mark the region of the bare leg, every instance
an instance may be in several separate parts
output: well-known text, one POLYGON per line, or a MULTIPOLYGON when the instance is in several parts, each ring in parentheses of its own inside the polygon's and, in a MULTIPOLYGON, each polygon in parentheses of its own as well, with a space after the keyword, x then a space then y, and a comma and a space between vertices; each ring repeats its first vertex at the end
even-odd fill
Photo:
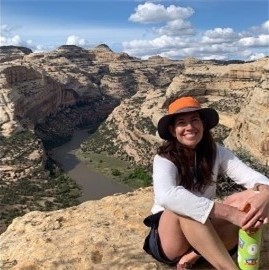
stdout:
POLYGON ((165 210, 161 217, 158 230, 163 250, 168 258, 171 259, 181 256, 192 246, 203 256, 217 269, 238 269, 226 249, 224 245, 210 221, 206 221, 205 225, 186 217, 179 216, 170 211, 165 210))
MULTIPOLYGON (((213 219, 215 220, 211 220, 211 222, 215 229, 221 240, 224 244, 227 250, 230 250, 236 246, 238 242, 238 227, 226 221, 219 219, 213 219)), ((179 265, 184 265, 184 263, 189 263, 193 264, 202 256, 191 250, 184 255, 183 255, 179 261, 179 265)))
POLYGON ((235 225, 227 221, 220 219, 211 219, 211 222, 217 233, 224 244, 227 250, 230 250, 235 247, 238 243, 238 232, 239 228, 235 225))
POLYGON ((191 245, 217 269, 238 269, 236 265, 232 259, 223 243, 219 237, 213 226, 209 220, 204 224, 198 222, 188 218, 180 218, 181 228, 191 245))
POLYGON ((179 216, 170 211, 166 210, 165 210, 161 216, 159 223, 158 231, 162 247, 166 255, 169 259, 173 259, 183 254, 188 251, 191 246, 182 231, 181 226, 180 228, 179 216))

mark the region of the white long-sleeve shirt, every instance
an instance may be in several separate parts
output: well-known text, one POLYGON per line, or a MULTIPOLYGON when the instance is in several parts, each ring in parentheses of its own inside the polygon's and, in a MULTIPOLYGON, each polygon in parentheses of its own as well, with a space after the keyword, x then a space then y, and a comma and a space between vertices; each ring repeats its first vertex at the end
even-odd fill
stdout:
POLYGON ((218 174, 225 174, 228 176, 238 184, 242 185, 247 188, 252 188, 257 183, 269 185, 269 179, 260 173, 250 168, 237 158, 232 152, 221 145, 217 144, 216 159, 213 169, 213 183, 207 187, 203 193, 190 191, 181 186, 177 167, 172 162, 165 158, 158 155, 154 156, 153 169, 154 204, 151 211, 154 214, 165 209, 168 209, 178 214, 190 217, 202 223, 205 223, 213 207, 216 193, 216 183, 218 174))

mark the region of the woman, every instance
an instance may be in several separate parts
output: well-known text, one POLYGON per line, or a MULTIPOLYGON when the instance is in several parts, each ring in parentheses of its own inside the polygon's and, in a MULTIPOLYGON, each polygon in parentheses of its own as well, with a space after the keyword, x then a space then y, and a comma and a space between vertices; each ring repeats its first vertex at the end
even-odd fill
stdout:
POLYGON ((245 165, 229 150, 214 142, 209 130, 217 125, 219 120, 218 112, 211 108, 202 108, 197 100, 192 97, 183 97, 176 100, 169 105, 168 114, 160 119, 158 123, 158 132, 160 137, 166 141, 160 146, 154 159, 153 170, 154 204, 152 208, 152 215, 145 219, 144 223, 152 229, 145 240, 144 249, 156 259, 169 265, 177 265, 177 269, 188 269, 202 256, 217 269, 238 269, 229 253, 236 251, 238 240, 238 230, 240 226, 245 230, 255 229, 268 222, 269 204, 269 179, 245 165), (224 202, 215 202, 217 175, 223 172, 237 183, 244 186, 247 190, 230 195, 224 202), (247 214, 243 210, 249 203, 252 207, 247 214))

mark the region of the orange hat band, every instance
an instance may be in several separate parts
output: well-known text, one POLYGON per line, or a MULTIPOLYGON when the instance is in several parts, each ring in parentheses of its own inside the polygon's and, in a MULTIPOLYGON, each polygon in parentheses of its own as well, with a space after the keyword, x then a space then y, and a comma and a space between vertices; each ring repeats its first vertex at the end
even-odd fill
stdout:
POLYGON ((175 112, 180 111, 184 109, 193 108, 197 108, 197 109, 201 108, 200 103, 195 99, 191 97, 183 97, 181 98, 176 100, 169 105, 168 112, 170 114, 177 113, 175 112))

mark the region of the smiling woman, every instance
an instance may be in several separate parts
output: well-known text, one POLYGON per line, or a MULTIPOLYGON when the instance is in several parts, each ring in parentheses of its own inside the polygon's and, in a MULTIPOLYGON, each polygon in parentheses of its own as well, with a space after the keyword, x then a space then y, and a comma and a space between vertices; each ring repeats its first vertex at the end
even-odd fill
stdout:
POLYGON ((181 97, 172 102, 169 106, 167 115, 163 116, 158 123, 158 132, 161 138, 165 140, 158 149, 153 164, 154 203, 152 209, 152 215, 144 220, 145 225, 150 227, 150 231, 144 242, 144 250, 157 260, 169 265, 177 265, 177 269, 189 269, 191 265, 202 259, 206 260, 217 269, 238 269, 231 256, 237 249, 238 237, 238 231, 241 226, 245 230, 257 229, 263 224, 268 223, 269 203, 269 179, 263 175, 247 166, 230 151, 213 140, 210 130, 218 124, 219 118, 218 114, 213 108, 202 108, 198 100, 192 97, 181 97), (221 202, 215 200, 217 183, 219 174, 225 174, 238 184, 246 187, 245 191, 235 193, 221 202), (247 204, 254 205, 247 214, 242 211, 247 204), (254 190, 257 185, 261 194, 257 194, 254 190))

